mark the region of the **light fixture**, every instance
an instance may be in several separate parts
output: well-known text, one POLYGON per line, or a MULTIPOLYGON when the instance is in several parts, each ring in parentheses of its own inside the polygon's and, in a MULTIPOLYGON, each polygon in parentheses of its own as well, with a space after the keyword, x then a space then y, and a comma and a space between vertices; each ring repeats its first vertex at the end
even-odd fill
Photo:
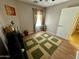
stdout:
POLYGON ((54 1, 56 0, 51 0, 54 1))
POLYGON ((37 2, 39 1, 35 0, 34 3, 39 3, 37 2))
MULTIPOLYGON (((34 3, 36 3, 44 1, 48 2, 50 0, 34 0, 34 3)), ((52 0, 50 1, 54 1, 56 0, 52 0)))
POLYGON ((43 0, 39 0, 41 1, 43 0))
MULTIPOLYGON (((38 0, 41 1, 48 1, 50 0, 38 0)), ((55 1, 56 0, 52 0, 50 1, 55 1)))

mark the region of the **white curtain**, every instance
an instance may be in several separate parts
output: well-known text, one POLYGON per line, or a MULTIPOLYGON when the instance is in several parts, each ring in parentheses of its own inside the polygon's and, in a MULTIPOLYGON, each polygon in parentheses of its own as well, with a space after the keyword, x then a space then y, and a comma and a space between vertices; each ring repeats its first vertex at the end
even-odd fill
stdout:
POLYGON ((34 31, 36 32, 41 31, 41 27, 45 24, 45 10, 43 9, 33 9, 33 15, 34 27, 34 31))

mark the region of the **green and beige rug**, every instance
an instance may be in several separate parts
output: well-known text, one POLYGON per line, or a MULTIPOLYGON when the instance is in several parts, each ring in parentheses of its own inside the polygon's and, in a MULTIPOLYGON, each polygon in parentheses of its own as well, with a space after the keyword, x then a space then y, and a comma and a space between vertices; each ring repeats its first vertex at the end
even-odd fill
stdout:
POLYGON ((62 42, 59 38, 55 37, 51 34, 46 32, 41 32, 37 33, 26 38, 24 42, 25 44, 27 54, 29 59, 49 59, 49 58, 54 52, 60 44, 62 42))

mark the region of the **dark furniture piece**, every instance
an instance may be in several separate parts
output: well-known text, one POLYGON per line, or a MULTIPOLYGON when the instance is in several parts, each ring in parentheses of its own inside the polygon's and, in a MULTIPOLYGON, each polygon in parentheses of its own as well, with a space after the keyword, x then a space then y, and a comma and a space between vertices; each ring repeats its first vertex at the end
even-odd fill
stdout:
POLYGON ((18 32, 13 31, 13 32, 6 33, 6 37, 8 41, 8 46, 10 57, 10 59, 27 59, 27 56, 25 51, 22 51, 23 48, 25 50, 22 38, 22 35, 18 32))

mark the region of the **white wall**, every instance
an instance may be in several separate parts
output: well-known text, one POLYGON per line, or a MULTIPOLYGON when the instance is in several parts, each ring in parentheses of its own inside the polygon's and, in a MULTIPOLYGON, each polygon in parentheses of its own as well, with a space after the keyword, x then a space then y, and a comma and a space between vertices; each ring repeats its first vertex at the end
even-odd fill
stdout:
POLYGON ((2 31, 2 27, 6 27, 4 26, 9 25, 12 20, 15 22, 15 26, 13 27, 18 27, 19 31, 20 29, 19 22, 17 14, 16 5, 15 3, 17 2, 13 0, 0 0, 0 37, 1 37, 5 47, 6 47, 7 51, 8 49, 6 45, 7 41, 2 31), (6 13, 5 9, 5 5, 9 5, 14 7, 16 11, 16 16, 8 16, 6 13))
POLYGON ((1 7, 1 0, 0 3, 0 37, 2 40, 7 50, 6 42, 7 42, 4 35, 2 31, 2 26, 4 26, 4 24, 5 24, 2 16, 1 7))
POLYGON ((16 1, 12 0, 1 0, 1 8, 3 19, 5 23, 5 26, 10 24, 11 21, 14 21, 15 24, 14 27, 18 27, 18 29, 20 29, 19 22, 17 14, 16 5, 16 1), (16 16, 11 16, 7 15, 5 9, 5 5, 9 5, 15 8, 16 12, 16 16))
POLYGON ((2 25, 3 27, 5 23, 4 23, 1 13, 2 15, 1 9, 0 7, 0 37, 4 40, 2 41, 6 42, 6 40, 3 34, 2 29, 2 25))
POLYGON ((30 31, 29 32, 33 31, 33 21, 32 17, 33 19, 32 6, 30 6, 26 4, 21 2, 17 2, 16 6, 17 5, 18 14, 20 23, 21 31, 26 30, 30 31))
POLYGON ((46 15, 46 24, 48 29, 47 30, 52 32, 52 33, 56 34, 59 21, 60 17, 61 11, 63 8, 75 6, 79 5, 79 0, 71 0, 68 2, 57 5, 53 6, 47 8, 46 15))
POLYGON ((34 28, 33 30, 33 12, 32 8, 40 8, 40 7, 27 4, 27 3, 17 1, 16 5, 17 7, 18 13, 20 24, 21 31, 28 30, 28 32, 33 32, 34 28))

